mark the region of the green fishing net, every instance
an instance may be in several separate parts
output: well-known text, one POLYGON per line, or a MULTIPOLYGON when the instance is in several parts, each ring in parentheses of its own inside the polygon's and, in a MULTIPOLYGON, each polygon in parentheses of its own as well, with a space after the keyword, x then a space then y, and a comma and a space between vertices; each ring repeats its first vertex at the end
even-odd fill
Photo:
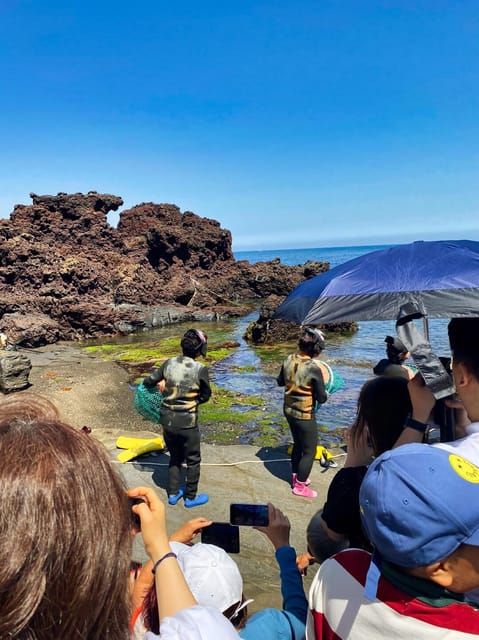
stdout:
POLYGON ((161 408, 164 396, 161 394, 156 386, 149 388, 144 386, 143 381, 137 388, 134 401, 134 406, 137 412, 144 418, 150 421, 159 424, 160 418, 161 408))

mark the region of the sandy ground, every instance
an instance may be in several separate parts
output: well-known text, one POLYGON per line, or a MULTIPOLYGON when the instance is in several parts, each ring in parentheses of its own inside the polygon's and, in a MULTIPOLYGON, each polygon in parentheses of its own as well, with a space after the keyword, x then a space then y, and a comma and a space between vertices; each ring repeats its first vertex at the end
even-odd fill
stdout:
MULTIPOLYGON (((115 444, 119 435, 154 436, 153 425, 140 417, 133 408, 133 392, 128 388, 126 371, 116 364, 103 361, 69 345, 55 345, 27 352, 33 366, 30 376, 31 390, 50 398, 59 409, 64 420, 76 427, 89 426, 92 430, 92 436, 103 442, 128 487, 146 485, 155 487, 162 497, 166 496, 168 454, 157 452, 146 455, 129 463, 121 464, 117 461, 118 450, 115 444)), ((311 516, 322 507, 328 487, 335 473, 334 469, 324 469, 316 462, 311 473, 312 485, 318 492, 318 498, 311 500, 293 496, 290 487, 290 464, 284 448, 275 449, 241 445, 219 446, 204 444, 202 448, 202 464, 200 491, 210 494, 210 502, 200 508, 186 509, 181 502, 174 507, 167 505, 168 527, 172 532, 189 518, 200 515, 218 522, 228 522, 230 502, 263 503, 269 501, 279 507, 291 520, 291 543, 299 552, 305 550, 305 530, 311 516)), ((256 598, 249 611, 269 606, 281 606, 278 571, 271 544, 262 534, 248 527, 242 527, 240 533, 241 552, 235 556, 243 576, 245 596, 256 598)), ((138 539, 134 546, 134 558, 140 560, 144 559, 144 551, 138 539)), ((314 567, 304 581, 307 590, 314 571, 314 567)), ((345 458, 339 456, 338 462, 340 467, 345 458)))

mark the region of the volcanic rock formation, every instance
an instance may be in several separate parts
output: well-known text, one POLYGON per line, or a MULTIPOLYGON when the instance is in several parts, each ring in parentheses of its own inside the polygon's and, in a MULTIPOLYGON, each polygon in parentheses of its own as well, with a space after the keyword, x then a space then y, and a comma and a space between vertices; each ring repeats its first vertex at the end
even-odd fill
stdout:
POLYGON ((144 203, 120 213, 118 228, 111 227, 106 215, 124 205, 122 199, 112 195, 89 192, 85 194, 31 195, 33 205, 16 205, 9 219, 0 219, 0 329, 7 332, 11 341, 26 346, 36 346, 62 339, 76 339, 131 331, 183 320, 203 320, 247 314, 253 303, 270 295, 284 296, 304 279, 327 269, 328 263, 315 262, 296 267, 282 265, 279 259, 255 264, 235 260, 232 251, 231 234, 216 221, 186 212, 171 204, 144 203))

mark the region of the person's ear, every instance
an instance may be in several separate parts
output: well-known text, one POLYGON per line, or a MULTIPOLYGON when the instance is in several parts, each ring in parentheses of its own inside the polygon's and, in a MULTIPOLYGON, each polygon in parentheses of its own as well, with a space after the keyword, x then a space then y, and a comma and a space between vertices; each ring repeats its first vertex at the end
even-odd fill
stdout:
POLYGON ((454 583, 454 574, 452 564, 446 557, 446 559, 423 567, 426 579, 434 582, 444 588, 448 588, 454 583))
POLYGON ((454 381, 456 387, 465 387, 469 385, 473 377, 471 373, 467 367, 464 363, 460 362, 460 363, 455 364, 453 372, 454 381))

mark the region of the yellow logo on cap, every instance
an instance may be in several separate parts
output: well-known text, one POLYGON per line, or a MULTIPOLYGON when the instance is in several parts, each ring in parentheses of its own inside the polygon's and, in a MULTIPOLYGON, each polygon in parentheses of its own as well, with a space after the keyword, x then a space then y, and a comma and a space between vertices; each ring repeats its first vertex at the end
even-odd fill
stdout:
POLYGON ((463 479, 471 483, 479 483, 479 468, 469 461, 455 454, 450 454, 449 459, 450 463, 455 472, 463 479))

